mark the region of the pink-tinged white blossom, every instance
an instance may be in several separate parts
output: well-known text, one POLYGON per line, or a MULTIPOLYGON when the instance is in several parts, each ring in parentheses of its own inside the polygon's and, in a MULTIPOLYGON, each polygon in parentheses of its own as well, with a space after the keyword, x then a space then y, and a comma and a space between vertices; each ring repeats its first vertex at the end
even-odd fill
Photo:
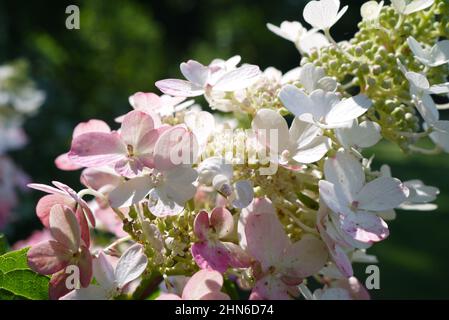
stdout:
POLYGON ((142 245, 138 244, 134 244, 125 251, 118 261, 115 269, 108 260, 104 253, 101 250, 97 257, 93 259, 93 273, 96 283, 73 291, 62 297, 61 300, 109 300, 122 294, 126 286, 131 282, 141 276, 147 266, 148 260, 143 251, 142 245))
POLYGON ((377 21, 378 19, 384 4, 384 1, 380 1, 379 3, 375 1, 366 1, 361 7, 360 11, 363 21, 370 21, 368 22, 377 21))
MULTIPOLYGON (((102 120, 93 119, 86 122, 79 123, 75 128, 72 135, 72 140, 83 134, 93 132, 97 132, 110 133, 111 131, 110 127, 102 120)), ((55 160, 55 164, 58 169, 68 171, 81 169, 82 166, 75 164, 68 156, 69 151, 58 156, 55 160)))
POLYGON ((55 300, 69 291, 65 285, 65 281, 69 274, 65 272, 65 268, 71 265, 75 265, 79 268, 80 274, 80 285, 87 288, 92 278, 92 258, 88 248, 89 245, 82 236, 82 231, 74 212, 68 207, 61 205, 54 205, 51 210, 49 220, 49 227, 51 235, 54 240, 39 243, 31 248, 27 253, 28 263, 31 269, 38 273, 52 275, 50 283, 50 297, 55 300))
POLYGON ((88 132, 75 137, 72 142, 71 149, 68 156, 71 161, 76 164, 85 167, 91 167, 112 166, 120 174, 126 177, 133 177, 139 174, 145 167, 152 168, 154 165, 154 149, 157 141, 163 132, 168 130, 169 126, 160 126, 160 120, 140 111, 130 111, 124 118, 119 132, 88 132))
POLYGON ((13 250, 17 250, 31 246, 37 245, 38 243, 46 241, 53 239, 53 238, 49 229, 45 229, 41 230, 37 230, 33 231, 31 235, 27 238, 23 240, 20 240, 13 244, 12 247, 13 250))
POLYGON ((244 65, 237 68, 234 67, 235 59, 231 63, 227 64, 222 61, 216 61, 206 66, 194 60, 190 60, 180 65, 181 72, 187 80, 171 79, 162 80, 156 82, 156 86, 164 93, 174 96, 189 97, 199 96, 204 94, 209 95, 213 92, 231 92, 247 88, 255 82, 260 74, 259 66, 251 65, 244 65))
POLYGON ((153 93, 149 92, 138 92, 133 95, 129 97, 129 102, 132 107, 136 110, 141 111, 150 115, 156 114, 160 116, 167 116, 172 115, 176 112, 181 111, 192 105, 194 102, 193 100, 189 100, 185 101, 187 97, 175 97, 168 95, 163 95, 159 96, 153 93))
POLYGON ((28 185, 30 188, 48 193, 49 195, 42 197, 39 201, 36 207, 36 212, 43 225, 47 227, 49 226, 49 217, 52 207, 57 204, 66 206, 72 209, 81 221, 82 227, 87 226, 86 216, 92 226, 95 227, 95 219, 91 210, 87 204, 73 189, 66 185, 56 181, 51 182, 56 188, 46 185, 33 183, 28 185))
POLYGON ((367 110, 371 107, 372 103, 370 99, 362 94, 349 98, 341 100, 336 93, 326 92, 320 89, 315 90, 308 96, 301 90, 295 86, 291 85, 286 85, 280 92, 279 97, 286 108, 302 121, 314 124, 322 128, 331 129, 351 126, 351 121, 366 113, 367 110))
POLYGON ((231 242, 224 240, 231 235, 234 229, 234 220, 231 213, 225 208, 219 207, 213 209, 210 215, 205 211, 200 211, 195 218, 194 227, 195 236, 199 239, 191 246, 192 255, 195 261, 201 269, 211 269, 223 273, 229 268, 244 268, 250 266, 250 260, 248 255, 237 245, 231 242))
POLYGON ((330 216, 337 231, 355 247, 362 247, 385 239, 389 234, 387 224, 375 213, 392 209, 404 202, 407 198, 409 191, 398 179, 386 177, 380 177, 368 182, 366 180, 362 165, 355 157, 346 152, 339 151, 335 156, 327 159, 324 168, 325 180, 319 181, 320 198, 333 212, 330 216))
POLYGON ((221 291, 223 284, 223 277, 219 272, 205 269, 197 272, 189 279, 184 288, 181 297, 175 294, 167 293, 162 293, 156 300, 230 300, 229 296, 221 291))
POLYGON ((327 261, 328 255, 325 245, 321 240, 311 235, 304 235, 301 240, 292 243, 285 233, 272 203, 267 198, 256 198, 249 207, 243 210, 240 222, 243 226, 240 230, 241 244, 257 263, 255 267, 257 281, 250 298, 255 299, 289 299, 298 294, 296 286, 305 278, 318 272, 327 261))

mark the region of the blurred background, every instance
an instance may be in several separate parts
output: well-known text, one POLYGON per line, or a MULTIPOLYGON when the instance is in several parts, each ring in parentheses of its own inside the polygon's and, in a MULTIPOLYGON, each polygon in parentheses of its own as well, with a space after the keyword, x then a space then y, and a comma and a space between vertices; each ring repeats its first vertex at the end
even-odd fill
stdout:
MULTIPOLYGON (((153 83, 158 79, 180 77, 179 63, 191 58, 207 64, 215 57, 226 58, 239 53, 242 57, 242 61, 258 65, 263 69, 271 65, 285 72, 298 65, 301 58, 293 44, 278 37, 267 30, 265 25, 268 21, 277 25, 284 20, 302 20, 302 9, 307 1, 281 0, 180 0, 146 1, 132 0, 50 1, 0 0, 0 64, 19 59, 27 61, 30 74, 36 85, 46 93, 46 100, 38 113, 26 120, 24 128, 29 140, 25 148, 10 153, 16 164, 29 174, 33 181, 43 183, 58 180, 76 188, 80 186, 78 172, 63 172, 56 169, 54 162, 56 156, 68 150, 74 125, 92 118, 102 119, 114 126, 113 118, 130 110, 127 97, 137 91, 157 91, 153 83), (66 7, 71 4, 79 5, 81 16, 79 30, 69 30, 65 28, 66 7)), ((396 147, 383 142, 372 151, 376 153, 375 169, 382 163, 391 164, 394 175, 403 180, 420 178, 427 184, 438 186, 442 192, 437 201, 439 210, 431 212, 400 211, 395 221, 389 223, 391 234, 388 240, 376 245, 369 252, 377 255, 380 262, 381 290, 370 291, 374 298, 411 298, 440 299, 449 297, 449 155, 431 156, 406 156, 396 147)), ((26 237, 40 225, 34 213, 35 204, 42 194, 38 192, 21 192, 19 203, 10 218, 10 222, 3 231, 11 244, 26 237)), ((341 1, 350 5, 349 10, 332 30, 336 40, 350 39, 360 18, 358 1, 341 1)), ((363 264, 356 267, 359 279, 365 279, 363 264)))

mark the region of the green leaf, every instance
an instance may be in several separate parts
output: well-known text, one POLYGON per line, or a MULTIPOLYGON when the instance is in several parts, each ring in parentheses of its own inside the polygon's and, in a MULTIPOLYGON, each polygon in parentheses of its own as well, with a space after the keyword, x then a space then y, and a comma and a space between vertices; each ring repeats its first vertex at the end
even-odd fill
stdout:
POLYGON ((1 255, 7 252, 9 247, 7 240, 5 236, 6 235, 0 234, 0 255, 1 255))
POLYGON ((10 252, 0 256, 0 299, 5 299, 9 300, 16 299, 44 300, 48 299, 48 291, 49 277, 38 274, 33 271, 28 267, 27 260, 27 252, 29 248, 19 250, 10 252))

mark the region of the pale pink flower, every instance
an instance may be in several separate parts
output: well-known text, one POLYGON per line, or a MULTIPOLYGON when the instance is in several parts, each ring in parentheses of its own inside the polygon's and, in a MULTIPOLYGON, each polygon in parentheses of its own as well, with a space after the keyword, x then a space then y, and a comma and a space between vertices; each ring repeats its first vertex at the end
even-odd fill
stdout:
POLYGON ((156 300, 230 300, 229 296, 221 291, 223 284, 223 277, 218 271, 206 270, 201 270, 196 273, 190 278, 185 286, 181 297, 175 294, 166 293, 162 293, 156 300))
POLYGON ((221 240, 231 235, 234 229, 234 220, 231 213, 225 208, 218 207, 213 209, 210 215, 205 211, 199 212, 195 219, 194 226, 194 232, 199 241, 194 243, 191 248, 192 255, 199 267, 203 269, 210 269, 218 271, 222 273, 226 271, 229 267, 234 268, 244 268, 250 266, 250 260, 246 253, 237 245, 231 242, 221 240))
POLYGON ((28 184, 28 187, 48 193, 49 195, 42 197, 39 201, 36 207, 36 212, 43 225, 47 227, 49 226, 49 218, 50 212, 53 206, 58 204, 66 206, 72 209, 76 214, 82 228, 83 234, 88 231, 88 225, 86 220, 86 216, 92 226, 95 227, 95 219, 91 210, 87 204, 75 191, 65 184, 53 180, 53 184, 58 188, 42 184, 28 184))
POLYGON ((190 106, 195 102, 192 100, 185 101, 187 97, 173 97, 169 95, 163 95, 159 96, 153 93, 149 92, 138 92, 129 97, 129 102, 132 107, 136 110, 141 111, 150 115, 156 114, 162 116, 166 116, 174 114, 176 112, 181 111, 190 106))
POLYGON ((13 250, 17 250, 31 246, 33 246, 41 242, 47 241, 53 239, 53 238, 49 229, 44 229, 42 230, 36 230, 27 238, 23 240, 17 241, 17 242, 13 244, 12 248, 13 250))
MULTIPOLYGON (((97 132, 110 133, 111 131, 110 127, 103 121, 95 119, 93 119, 86 122, 79 123, 75 128, 72 135, 72 140, 83 134, 91 132, 97 132)), ((55 164, 58 169, 68 171, 77 170, 83 167, 76 164, 68 157, 68 152, 58 156, 55 160, 55 164)))
POLYGON ((276 213, 275 208, 267 198, 256 198, 248 208, 242 210, 240 236, 241 245, 245 246, 247 251, 258 263, 253 267, 257 282, 251 293, 251 299, 289 299, 299 294, 296 286, 301 283, 303 279, 316 273, 327 263, 328 254, 325 244, 320 240, 310 235, 304 235, 301 240, 292 243, 285 233, 276 213))
POLYGON ((82 237, 82 232, 80 226, 74 213, 71 208, 61 205, 54 205, 51 210, 49 220, 50 233, 54 240, 50 240, 46 242, 42 242, 32 247, 27 253, 28 263, 31 269, 41 274, 53 275, 50 284, 50 298, 58 298, 69 291, 65 285, 65 280, 69 274, 65 272, 65 268, 70 265, 76 265, 80 271, 80 284, 84 287, 88 286, 92 278, 92 258, 87 245, 82 237))
POLYGON ((398 179, 387 177, 379 177, 367 183, 362 165, 356 158, 347 152, 339 151, 335 156, 326 160, 324 170, 326 180, 321 180, 319 184, 320 198, 334 212, 329 215, 335 227, 346 241, 354 247, 359 248, 365 248, 371 244, 385 239, 389 233, 387 224, 375 213, 392 209, 398 206, 408 198, 409 190, 398 179))
POLYGON ((169 128, 168 126, 161 126, 158 119, 140 111, 132 111, 124 117, 121 127, 120 132, 90 132, 79 135, 73 139, 71 149, 67 157, 76 164, 85 167, 91 167, 112 166, 120 174, 126 177, 133 177, 139 174, 145 167, 152 168, 154 163, 153 152, 156 142, 163 131, 169 128))

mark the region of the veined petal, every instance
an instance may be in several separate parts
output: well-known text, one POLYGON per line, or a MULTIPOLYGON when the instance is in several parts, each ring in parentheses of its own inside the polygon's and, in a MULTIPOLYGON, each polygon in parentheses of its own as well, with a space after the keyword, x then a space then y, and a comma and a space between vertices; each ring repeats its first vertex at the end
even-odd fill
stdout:
POLYGON ((313 139, 308 145, 304 146, 300 149, 295 150, 295 152, 292 157, 297 162, 306 164, 311 163, 318 161, 323 158, 331 147, 332 142, 330 138, 322 136, 318 136, 313 139))
POLYGON ((260 109, 255 116, 252 122, 252 128, 256 131, 258 142, 267 147, 271 150, 280 153, 284 150, 287 150, 289 145, 289 131, 287 121, 277 112, 273 110, 269 109, 260 109), (277 141, 271 141, 270 139, 273 135, 277 137, 277 141))
POLYGON ((95 119, 91 119, 90 121, 84 122, 79 123, 74 129, 72 138, 75 138, 85 133, 94 132, 103 132, 107 133, 112 132, 110 128, 104 121, 95 119))
POLYGON ((49 221, 50 211, 53 206, 58 204, 63 205, 69 207, 73 209, 75 206, 76 202, 71 198, 66 195, 54 194, 50 194, 41 198, 38 202, 36 208, 36 213, 38 217, 41 221, 44 226, 48 228, 49 226, 49 221))
POLYGON ((118 288, 123 288, 125 285, 139 277, 145 270, 148 262, 147 258, 143 252, 143 248, 141 244, 135 244, 126 250, 119 260, 116 267, 115 272, 115 276, 118 288))
POLYGON ((99 132, 92 132, 83 134, 73 139, 71 149, 68 156, 75 164, 87 167, 96 167, 110 165, 122 159, 127 153, 126 145, 121 140, 119 136, 116 132, 109 133, 99 132))
POLYGON ((382 211, 392 209, 398 206, 407 199, 409 192, 408 188, 404 185, 398 179, 386 177, 380 177, 371 181, 365 185, 357 195, 354 200, 357 204, 357 208, 370 211, 382 211))
POLYGON ((208 75, 209 77, 209 68, 194 60, 190 60, 186 63, 184 62, 180 64, 180 69, 185 78, 191 82, 192 83, 200 87, 204 87, 207 83, 208 75))
POLYGON ((148 176, 143 176, 134 178, 122 183, 116 188, 109 193, 109 200, 111 207, 116 208, 128 207, 141 201, 148 195, 153 186, 151 180, 148 176))
POLYGON ((347 122, 357 118, 365 113, 372 105, 372 101, 366 96, 360 93, 359 95, 343 100, 338 103, 331 108, 329 112, 325 117, 325 121, 327 125, 339 124, 347 122))
POLYGON ((231 213, 226 208, 222 207, 217 207, 212 210, 210 217, 210 224, 219 238, 224 238, 232 233, 234 229, 234 220, 231 213))
POLYGON ((156 82, 155 84, 163 93, 177 97, 177 96, 186 97, 192 97, 199 96, 204 94, 204 87, 196 85, 188 81, 176 79, 167 79, 165 80, 161 80, 156 82))
POLYGON ((244 65, 236 69, 226 73, 217 81, 213 87, 214 90, 229 92, 247 88, 253 84, 261 74, 259 67, 254 65, 244 65))
POLYGON ((52 207, 50 211, 50 216, 49 221, 50 231, 54 239, 67 248, 67 250, 73 253, 77 252, 80 246, 81 232, 78 222, 75 215, 71 209, 58 204, 52 207))
POLYGON ((200 270, 191 277, 187 283, 183 290, 182 299, 185 300, 200 300, 204 296, 212 292, 220 292, 221 288, 223 284, 223 278, 220 273, 216 271, 206 270, 200 270))
POLYGON ((41 274, 53 274, 65 268, 69 264, 72 254, 67 248, 58 242, 53 240, 48 241, 40 243, 34 246, 29 250, 27 254, 28 264, 32 270, 41 274))
MULTIPOLYGON (((124 118, 122 123, 120 132, 120 136, 122 140, 125 144, 135 148, 140 144, 142 140, 149 132, 155 128, 155 120, 149 115, 145 113, 140 111, 135 110, 128 113, 124 118)), ((134 152, 138 153, 138 150, 134 150, 134 152)))
POLYGON ((350 203, 358 192, 359 192, 365 183, 365 175, 361 163, 352 155, 346 152, 339 151, 335 156, 327 159, 324 166, 325 179, 333 184, 338 188, 342 190, 348 202, 350 203))

